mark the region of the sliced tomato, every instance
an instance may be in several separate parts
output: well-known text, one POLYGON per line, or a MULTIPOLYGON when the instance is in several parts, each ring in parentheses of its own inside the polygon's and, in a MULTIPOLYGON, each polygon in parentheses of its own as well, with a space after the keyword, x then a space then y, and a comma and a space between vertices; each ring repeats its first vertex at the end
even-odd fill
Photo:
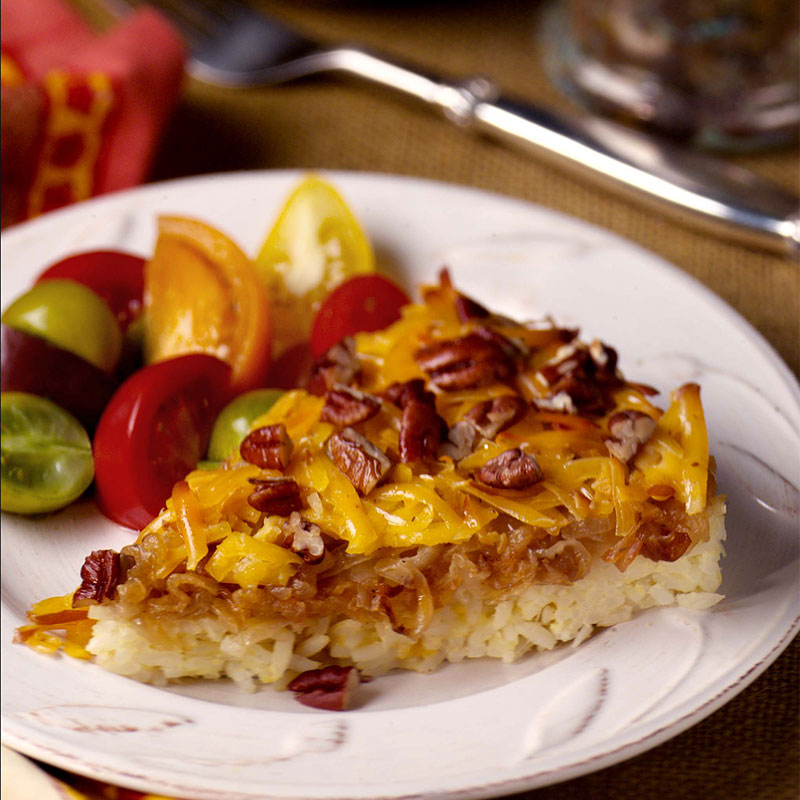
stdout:
POLYGON ((347 280, 334 290, 322 304, 313 322, 311 338, 311 346, 314 357, 318 358, 344 337, 360 332, 381 330, 400 318, 400 309, 410 302, 408 295, 397 285, 383 276, 373 274, 355 276, 347 280))
POLYGON ((336 189, 322 177, 312 174, 306 176, 296 187, 286 202, 256 258, 256 264, 271 299, 274 316, 274 354, 277 359, 295 345, 308 340, 314 315, 329 292, 352 275, 374 273, 374 255, 370 241, 353 213, 336 189))
POLYGON ((113 521, 130 528, 141 529, 161 511, 176 482, 182 479, 205 456, 213 424, 220 410, 230 398, 231 369, 227 363, 207 354, 189 354, 150 365, 133 374, 114 394, 100 420, 93 443, 98 504, 104 514, 113 521))
POLYGON ((265 386, 271 358, 271 315, 269 297, 253 263, 234 241, 218 230, 198 220, 184 217, 162 216, 159 220, 159 233, 153 256, 145 268, 145 308, 144 354, 146 363, 157 362, 182 354, 198 352, 213 355, 229 363, 232 368, 232 383, 238 393, 265 386))
POLYGON ((76 281, 91 289, 107 302, 124 332, 133 321, 138 318, 142 310, 144 286, 144 258, 124 252, 111 250, 97 250, 76 254, 65 258, 50 266, 39 275, 36 282, 52 279, 67 279, 76 281))

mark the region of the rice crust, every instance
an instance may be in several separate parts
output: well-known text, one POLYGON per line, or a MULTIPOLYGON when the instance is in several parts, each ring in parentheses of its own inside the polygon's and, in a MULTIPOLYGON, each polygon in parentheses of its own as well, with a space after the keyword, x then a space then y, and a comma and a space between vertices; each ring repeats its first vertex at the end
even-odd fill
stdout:
POLYGON ((708 503, 709 537, 674 562, 654 561, 638 555, 624 572, 596 557, 587 575, 570 585, 531 585, 514 598, 491 604, 485 601, 479 584, 462 584, 450 604, 437 610, 417 641, 392 629, 388 620, 365 623, 350 619, 316 618, 299 627, 282 622, 251 619, 235 628, 230 620, 208 614, 200 618, 164 619, 124 616, 114 604, 93 605, 88 613, 96 622, 87 649, 104 669, 141 681, 161 685, 184 678, 229 679, 248 692, 264 683, 284 687, 297 673, 331 663, 354 665, 365 675, 377 676, 397 667, 429 673, 445 663, 489 656, 509 663, 532 650, 548 650, 563 642, 582 643, 597 629, 629 620, 635 613, 653 607, 674 605, 697 610, 707 609, 723 598, 717 591, 721 582, 720 562, 725 538, 723 497, 708 503))

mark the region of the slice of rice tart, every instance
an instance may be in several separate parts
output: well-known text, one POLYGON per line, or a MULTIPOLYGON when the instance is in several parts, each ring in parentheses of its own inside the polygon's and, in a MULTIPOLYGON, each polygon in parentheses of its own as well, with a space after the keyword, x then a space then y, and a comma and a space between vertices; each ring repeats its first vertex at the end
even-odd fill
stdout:
POLYGON ((595 629, 620 623, 644 608, 676 604, 700 610, 717 603, 724 535, 724 500, 716 492, 699 389, 692 383, 676 388, 665 411, 653 404, 654 389, 627 381, 618 369, 616 351, 601 342, 582 343, 577 332, 548 323, 519 323, 492 313, 454 289, 445 271, 438 286, 422 288, 423 303, 406 306, 401 319, 388 329, 343 340, 315 363, 307 388, 289 391, 256 423, 239 451, 217 469, 194 471, 177 484, 162 513, 119 553, 97 550, 87 558, 77 593, 38 604, 18 636, 41 649, 65 648, 119 674, 156 684, 188 677, 230 678, 247 690, 265 682, 284 686, 307 671, 338 664, 372 677, 397 667, 429 672, 444 662, 487 656, 512 662, 528 651, 586 639, 595 629))

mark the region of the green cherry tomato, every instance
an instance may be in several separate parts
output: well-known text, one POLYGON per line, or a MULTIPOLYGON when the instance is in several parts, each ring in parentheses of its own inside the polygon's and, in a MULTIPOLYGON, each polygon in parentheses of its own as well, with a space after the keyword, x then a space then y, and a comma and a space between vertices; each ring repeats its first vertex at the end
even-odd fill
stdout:
POLYGON ((270 408, 284 392, 276 389, 258 389, 239 395, 224 408, 217 418, 212 431, 208 452, 208 461, 222 461, 237 450, 245 436, 249 433, 252 422, 270 408))
POLYGON ((18 392, 4 392, 0 397, 0 434, 2 457, 0 474, 1 482, 2 511, 31 515, 57 510, 76 500, 91 484, 94 474, 91 442, 85 430, 75 418, 50 401, 34 395, 18 392))
POLYGON ((15 300, 2 314, 2 322, 10 327, 44 339, 50 343, 76 354, 106 372, 113 371, 120 357, 122 346, 122 334, 119 324, 107 303, 90 289, 72 280, 54 279, 37 283, 27 292, 15 300))

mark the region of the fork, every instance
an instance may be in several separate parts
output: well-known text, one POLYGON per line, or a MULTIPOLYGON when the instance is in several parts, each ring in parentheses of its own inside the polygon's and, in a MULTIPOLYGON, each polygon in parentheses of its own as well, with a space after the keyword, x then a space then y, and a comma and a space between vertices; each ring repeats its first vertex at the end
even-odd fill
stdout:
MULTIPOLYGON (((182 33, 190 49, 189 74, 202 81, 224 87, 268 86, 323 74, 351 76, 387 87, 435 107, 460 128, 470 128, 521 148, 596 181, 650 203, 697 227, 795 257, 800 251, 800 198, 736 166, 678 147, 653 136, 596 116, 556 114, 546 109, 505 100, 489 79, 474 76, 456 84, 442 81, 370 53, 357 46, 323 47, 239 0, 155 0, 147 4, 158 7, 182 33)), ((100 0, 110 11, 118 13, 123 6, 143 5, 136 0, 100 0)))

